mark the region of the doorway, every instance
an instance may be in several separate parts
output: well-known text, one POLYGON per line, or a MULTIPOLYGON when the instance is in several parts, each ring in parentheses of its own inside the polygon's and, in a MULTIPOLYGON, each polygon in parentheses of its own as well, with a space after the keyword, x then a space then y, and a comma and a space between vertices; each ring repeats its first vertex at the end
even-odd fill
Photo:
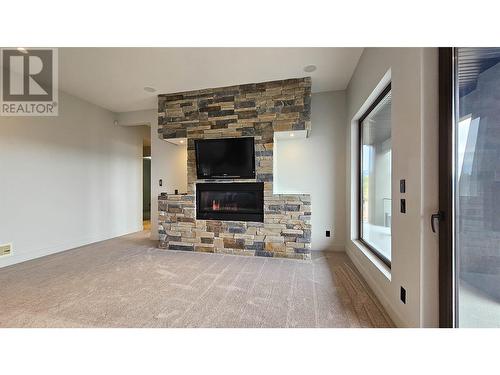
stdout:
POLYGON ((441 48, 440 53, 440 212, 438 218, 442 219, 440 223, 440 326, 445 327, 500 327, 500 48, 441 48))
POLYGON ((147 125, 142 127, 143 133, 143 156, 142 160, 143 166, 143 179, 142 183, 143 189, 143 230, 149 232, 151 229, 151 140, 150 129, 147 125))
POLYGON ((147 231, 151 230, 151 146, 144 146, 143 149, 143 229, 147 231))

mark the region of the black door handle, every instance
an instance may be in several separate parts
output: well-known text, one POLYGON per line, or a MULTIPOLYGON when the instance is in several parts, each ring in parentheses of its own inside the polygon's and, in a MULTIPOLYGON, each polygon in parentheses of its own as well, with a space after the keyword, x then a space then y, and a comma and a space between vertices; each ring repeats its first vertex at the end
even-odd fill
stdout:
POLYGON ((436 219, 439 222, 444 220, 444 212, 440 210, 438 212, 431 215, 431 228, 434 233, 436 233, 435 225, 434 224, 436 219))

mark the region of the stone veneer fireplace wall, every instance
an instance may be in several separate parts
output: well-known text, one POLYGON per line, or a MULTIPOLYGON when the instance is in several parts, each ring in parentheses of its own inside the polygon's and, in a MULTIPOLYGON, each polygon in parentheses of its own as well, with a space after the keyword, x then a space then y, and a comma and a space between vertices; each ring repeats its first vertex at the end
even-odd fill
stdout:
POLYGON ((187 138, 188 146, 188 191, 186 195, 163 194, 159 195, 159 223, 160 247, 168 249, 264 256, 271 256, 302 259, 310 259, 311 225, 311 197, 306 194, 273 194, 273 152, 274 132, 285 131, 310 130, 311 90, 311 77, 209 89, 173 94, 159 95, 159 137, 164 139, 187 138), (205 182, 264 182, 264 222, 227 221, 219 220, 196 220, 195 193, 196 183, 205 182), (194 144, 194 139, 241 137, 255 137, 256 179, 231 181, 221 180, 197 180, 194 144))

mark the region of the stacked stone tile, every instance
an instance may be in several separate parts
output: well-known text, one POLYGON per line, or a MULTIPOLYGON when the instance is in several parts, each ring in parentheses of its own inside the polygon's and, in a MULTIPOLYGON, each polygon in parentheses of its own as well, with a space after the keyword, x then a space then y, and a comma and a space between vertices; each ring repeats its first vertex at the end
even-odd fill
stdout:
POLYGON ((188 195, 162 194, 159 198, 160 247, 175 250, 183 250, 306 259, 310 258, 311 227, 310 220, 311 215, 310 196, 305 194, 289 195, 273 194, 273 137, 275 131, 310 130, 310 104, 311 84, 310 77, 202 90, 159 96, 159 136, 164 139, 177 138, 188 138, 188 195), (264 223, 204 220, 196 220, 195 195, 196 182, 205 182, 197 180, 194 144, 195 139, 242 137, 255 137, 256 180, 239 180, 264 182, 264 223))

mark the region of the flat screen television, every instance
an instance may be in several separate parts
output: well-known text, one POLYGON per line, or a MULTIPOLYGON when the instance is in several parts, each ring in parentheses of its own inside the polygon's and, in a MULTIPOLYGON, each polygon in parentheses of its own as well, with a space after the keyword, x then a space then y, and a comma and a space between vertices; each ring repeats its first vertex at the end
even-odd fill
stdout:
POLYGON ((255 150, 253 137, 244 137, 242 138, 233 138, 213 139, 195 140, 195 148, 197 175, 197 179, 248 179, 255 178, 255 150))

